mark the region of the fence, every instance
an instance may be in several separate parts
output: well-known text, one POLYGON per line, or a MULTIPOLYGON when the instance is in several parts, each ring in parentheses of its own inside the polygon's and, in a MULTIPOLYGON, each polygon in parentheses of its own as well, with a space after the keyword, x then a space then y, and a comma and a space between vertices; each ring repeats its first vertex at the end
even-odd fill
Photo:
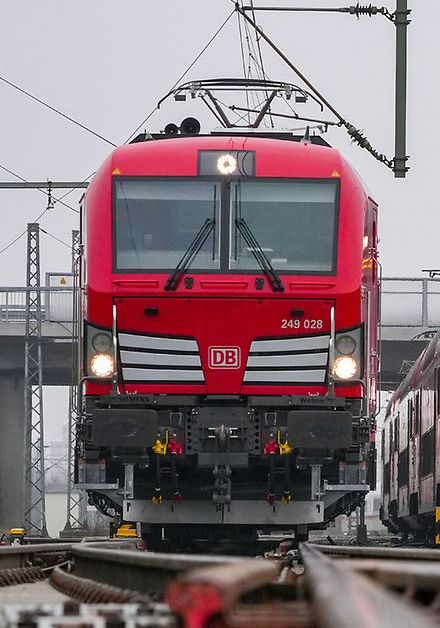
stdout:
POLYGON ((392 327, 440 328, 440 279, 416 278, 383 278, 382 283, 382 327, 392 327))
MULTIPOLYGON (((72 322, 73 302, 73 290, 72 286, 66 286, 64 287, 41 287, 37 289, 41 294, 41 311, 42 321, 67 323, 72 322)), ((0 322, 23 323, 26 318, 26 295, 30 292, 35 292, 35 288, 11 287, 0 287, 0 322)))
MULTIPOLYGON (((440 279, 416 278, 383 278, 382 283, 382 326, 389 327, 440 328, 440 279)), ((73 289, 70 285, 63 287, 40 287, 42 316, 42 321, 65 322, 72 322, 73 300, 73 289)), ((0 322, 24 322, 26 311, 26 294, 30 289, 19 287, 0 287, 0 322)))

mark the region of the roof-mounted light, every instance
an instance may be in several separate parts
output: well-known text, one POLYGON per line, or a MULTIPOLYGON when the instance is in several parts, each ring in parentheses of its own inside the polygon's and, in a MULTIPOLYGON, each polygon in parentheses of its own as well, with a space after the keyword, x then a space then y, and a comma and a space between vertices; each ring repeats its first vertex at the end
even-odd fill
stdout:
POLYGON ((223 154, 218 157, 217 162, 217 168, 220 173, 224 175, 231 175, 235 173, 237 169, 237 161, 235 157, 228 153, 227 154, 223 154))
POLYGON ((254 150, 238 150, 226 148, 222 150, 214 149, 200 150, 198 157, 198 174, 202 176, 218 176, 243 177, 255 177, 255 169, 256 155, 254 150))

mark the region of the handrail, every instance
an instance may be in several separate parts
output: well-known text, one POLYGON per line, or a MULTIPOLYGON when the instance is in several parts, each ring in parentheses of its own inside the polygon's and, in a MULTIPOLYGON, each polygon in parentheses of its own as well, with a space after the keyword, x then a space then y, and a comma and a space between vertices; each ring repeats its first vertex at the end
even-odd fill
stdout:
MULTIPOLYGON (((419 330, 440 329, 440 278, 414 277, 386 277, 381 279, 382 305, 382 328, 412 328, 419 330), (403 308, 402 297, 406 297, 403 308)), ((30 292, 40 292, 42 297, 42 307, 43 321, 55 320, 59 322, 72 322, 71 305, 74 287, 67 286, 40 286, 31 288, 19 286, 0 286, 0 322, 21 323, 25 321, 26 295, 30 292), (52 306, 65 311, 63 320, 55 313, 53 318, 51 310, 52 306)))
POLYGON ((24 323, 26 319, 26 302, 29 294, 34 294, 36 293, 40 295, 42 321, 49 322, 72 323, 72 318, 73 294, 74 290, 73 286, 52 286, 20 287, 0 286, 0 322, 5 323, 24 323))

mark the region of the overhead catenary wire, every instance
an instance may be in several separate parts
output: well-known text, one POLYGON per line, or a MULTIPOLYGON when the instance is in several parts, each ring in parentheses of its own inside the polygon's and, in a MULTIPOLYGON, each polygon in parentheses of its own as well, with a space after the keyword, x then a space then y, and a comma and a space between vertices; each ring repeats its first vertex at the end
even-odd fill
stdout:
MULTIPOLYGON (((242 63, 243 77, 246 78, 246 68, 244 52, 243 36, 241 24, 241 17, 239 13, 237 13, 237 21, 238 25, 239 37, 241 56, 242 63)), ((250 109, 249 96, 247 89, 246 91, 246 100, 247 108, 250 109)), ((248 111, 247 116, 249 125, 251 120, 250 118, 250 114, 248 111)))
MULTIPOLYGON (((2 248, 0 250, 0 255, 8 250, 25 235, 27 234, 27 229, 23 231, 10 242, 2 248)), ((37 223, 46 213, 50 211, 49 208, 47 208, 37 216, 32 222, 37 223)))
MULTIPOLYGON (((15 237, 6 245, 0 249, 0 254, 1 254, 7 251, 23 237, 27 234, 27 228, 21 232, 15 237)), ((28 183, 26 179, 16 173, 0 163, 0 168, 9 174, 22 181, 28 183)), ((52 196, 52 200, 59 203, 64 206, 70 209, 76 213, 80 213, 77 210, 61 200, 57 198, 52 196)), ((38 222, 47 212, 51 211, 49 207, 45 207, 47 208, 37 216, 32 222, 38 222)), ((41 188, 36 188, 41 192, 46 195, 49 200, 49 192, 41 188)), ((48 185, 49 188, 49 182, 48 185)))
MULTIPOLYGON (((66 119, 72 123, 116 148, 117 144, 66 114, 4 77, 0 76, 1 81, 23 94, 66 119)), ((200 58, 217 37, 229 21, 235 12, 233 9, 195 58, 175 82, 171 89, 175 88, 194 66, 200 58)), ((77 188, 73 187, 60 197, 52 197, 54 201, 59 203, 77 213, 80 212, 62 200, 75 191, 77 188)), ((128 143, 145 123, 149 120, 158 108, 156 106, 142 122, 141 122, 124 143, 128 143)), ((26 234, 28 230, 24 230, 9 243, 0 250, 0 255, 8 250, 26 234)), ((28 182, 27 180, 6 167, 0 164, 0 168, 23 182, 28 182)), ((47 207, 33 222, 37 222, 50 210, 47 207)), ((49 236, 70 247, 69 245, 48 232, 43 231, 49 236)), ((84 178, 83 183, 89 180, 95 174, 95 170, 91 174, 84 178)), ((37 188, 49 198, 49 193, 43 189, 37 188)))
MULTIPOLYGON (((59 238, 53 234, 44 229, 40 225, 40 231, 71 250, 72 245, 59 238)), ((7 251, 27 233, 27 228, 17 236, 7 245, 0 249, 0 254, 1 254, 7 251)), ((47 208, 37 216, 32 222, 37 222, 51 209, 47 208)))
POLYGON ((378 152, 370 143, 362 130, 357 128, 346 120, 330 102, 318 90, 311 82, 287 56, 277 47, 269 36, 250 18, 237 1, 235 4, 236 11, 240 13, 253 28, 291 69, 307 86, 310 90, 321 102, 337 119, 340 126, 345 128, 352 141, 368 151, 374 158, 393 170, 393 160, 388 158, 385 154, 378 152))
MULTIPOLYGON (((191 63, 175 82, 172 86, 169 91, 175 88, 188 73, 220 33, 229 21, 236 10, 233 10, 215 32, 206 44, 191 63)), ((125 145, 130 141, 148 120, 153 116, 157 109, 156 105, 147 116, 136 128, 124 142, 125 145)), ((76 188, 73 188, 68 191, 59 198, 60 201, 73 192, 76 188)), ((87 181, 97 172, 95 170, 82 181, 83 183, 87 181)))
MULTIPOLYGON (((0 76, 0 80, 6 83, 15 89, 50 109, 101 139, 114 146, 117 146, 108 139, 70 117, 23 89, 4 78, 0 76)), ((200 58, 217 37, 229 21, 235 12, 233 9, 195 58, 175 82, 171 89, 175 88, 194 66, 200 58)), ((77 213, 79 213, 79 211, 70 206, 62 200, 75 191, 76 188, 72 188, 65 193, 60 197, 52 197, 54 201, 59 203, 77 213)), ((133 132, 125 141, 127 144, 139 130, 152 116, 157 108, 156 106, 144 120, 143 120, 133 132)), ((0 250, 0 254, 7 251, 27 233, 27 229, 18 235, 8 244, 0 250)), ((28 182, 24 178, 6 167, 0 164, 0 168, 23 182, 28 182)), ((47 208, 33 221, 36 222, 42 218, 49 209, 47 208)), ((83 183, 89 180, 95 174, 95 170, 83 180, 83 183)), ((43 189, 37 188, 48 197, 48 192, 43 189)))
MULTIPOLYGON (((271 80, 265 70, 262 51, 260 43, 261 36, 256 32, 256 40, 257 50, 255 47, 248 22, 244 18, 239 11, 237 13, 240 37, 242 30, 240 16, 243 20, 248 50, 248 75, 243 68, 243 73, 245 78, 250 78, 252 75, 251 62, 253 62, 258 78, 264 81, 271 80)), ((297 119, 300 118, 299 114, 295 111, 290 102, 286 100, 285 103, 297 119)), ((256 98, 252 92, 254 108, 253 112, 260 108, 262 103, 256 101, 256 98)), ((272 128, 274 128, 273 114, 270 107, 269 114, 272 128)), ((254 1, 252 0, 249 8, 252 12, 255 21, 254 1)), ((246 114, 239 117, 235 124, 237 124, 246 117, 246 114)), ((249 96, 246 90, 247 108, 250 110, 249 103, 249 96)), ((249 125, 250 121, 251 110, 247 115, 249 125)), ((244 1, 241 0, 241 6, 244 11, 244 1)), ((268 91, 266 92, 266 101, 269 97, 268 91)), ((227 106, 232 110, 234 108, 227 106)), ((242 50, 242 57, 244 56, 242 50)))
MULTIPOLYGON (((264 65, 262 52, 260 42, 260 37, 258 33, 256 33, 256 41, 259 59, 261 67, 261 72, 264 80, 266 76, 264 65)), ((254 4, 254 0, 249 0, 252 8, 252 14, 255 22, 256 20, 254 4)), ((274 124, 273 119, 271 115, 271 110, 269 107, 269 115, 271 123, 272 128, 274 128, 274 124)), ((270 98, 268 92, 266 92, 266 98, 270 98)))
MULTIPOLYGON (((231 12, 211 37, 209 40, 186 69, 179 77, 172 86, 169 91, 173 90, 189 72, 208 48, 213 42, 224 28, 231 18, 235 12, 235 9, 231 11, 231 12)), ((156 105, 147 116, 136 128, 125 141, 125 144, 129 142, 136 134, 148 121, 153 115, 157 109, 156 105)))
POLYGON ((115 147, 117 146, 116 144, 101 134, 61 111, 61 110, 53 106, 4 77, 0 75, 0 80, 12 88, 23 94, 67 120, 103 141, 115 147))
MULTIPOLYGON (((235 12, 234 8, 223 22, 198 54, 186 69, 179 77, 172 86, 169 91, 175 88, 188 73, 220 33, 229 21, 235 12)), ((130 141, 149 119, 153 116, 157 109, 156 105, 146 117, 136 128, 124 142, 125 145, 130 141)), ((58 199, 60 201, 73 192, 76 188, 73 188, 64 194, 58 199)), ((95 170, 82 181, 83 183, 89 180, 95 173, 95 170)))
POLYGON ((254 16, 256 11, 281 12, 319 12, 342 13, 353 15, 359 19, 362 16, 372 17, 377 15, 381 15, 393 22, 395 19, 395 13, 391 13, 387 7, 378 7, 371 4, 367 5, 360 5, 360 1, 355 5, 344 7, 304 7, 272 6, 262 6, 254 7, 253 0, 251 0, 251 4, 247 6, 242 5, 243 10, 252 12, 254 16))
MULTIPOLYGON (((268 75, 265 70, 262 52, 260 44, 260 37, 256 31, 255 36, 255 43, 248 23, 243 16, 244 27, 246 38, 246 42, 248 49, 248 69, 247 78, 253 78, 252 65, 253 65, 256 73, 256 77, 263 81, 270 80, 268 75)), ((255 94, 251 91, 251 97, 253 101, 253 106, 255 110, 261 106, 255 94)), ((274 128, 274 124, 270 107, 269 112, 271 127, 274 128)), ((289 102, 285 101, 294 114, 295 113, 289 102)), ((266 101, 269 97, 269 94, 266 90, 266 101)), ((243 9, 243 0, 241 0, 241 5, 243 9)), ((251 8, 254 6, 252 1, 251 8)), ((255 15, 253 12, 254 18, 255 20, 255 15)))
POLYGON ((41 227, 40 226, 40 231, 46 235, 50 237, 59 243, 65 246, 71 250, 72 249, 72 245, 59 238, 41 227))
MULTIPOLYGON (((29 181, 10 169, 0 163, 0 169, 6 172, 16 178, 26 183, 29 183, 29 181)), ((61 200, 61 198, 56 197, 52 196, 52 200, 59 203, 65 207, 78 214, 80 212, 70 205, 61 200)), ((43 188, 35 188, 48 197, 49 197, 49 191, 47 191, 43 188)), ((48 182, 48 189, 50 186, 50 182, 48 182)), ((63 197, 67 196, 67 193, 63 197)))
MULTIPOLYGON (((0 76, 0 80, 2 80, 9 85, 33 99, 84 129, 90 132, 113 146, 118 145, 104 137, 60 111, 6 79, 0 76)), ((170 91, 176 87, 179 83, 188 73, 220 33, 229 21, 235 12, 234 8, 213 35, 191 63, 175 82, 170 91)), ((145 119, 141 122, 125 141, 125 144, 129 142, 142 127, 153 115, 158 107, 155 106, 145 119)), ((55 201, 60 203, 78 213, 80 213, 61 200, 75 191, 76 188, 72 188, 58 198, 54 198, 55 201)), ((84 178, 83 183, 89 180, 95 174, 95 170, 90 174, 84 178)), ((23 181, 26 181, 5 168, 4 169, 23 181)))
MULTIPOLYGON (((253 47, 253 41, 251 41, 251 36, 250 32, 249 27, 246 21, 244 20, 245 37, 248 50, 248 58, 247 73, 246 78, 252 78, 253 75, 252 70, 252 61, 256 69, 257 78, 260 76, 258 70, 258 65, 256 61, 255 54, 255 50, 253 47)), ((257 106, 256 102, 257 102, 256 96, 252 91, 250 95, 253 102, 253 107, 256 108, 257 106)))
MULTIPOLYGON (((60 202, 69 195, 80 188, 80 186, 75 186, 70 189, 62 195, 59 197, 58 202, 60 202)), ((87 182, 96 173, 95 169, 93 172, 88 175, 88 176, 81 180, 81 184, 83 184, 87 182)))

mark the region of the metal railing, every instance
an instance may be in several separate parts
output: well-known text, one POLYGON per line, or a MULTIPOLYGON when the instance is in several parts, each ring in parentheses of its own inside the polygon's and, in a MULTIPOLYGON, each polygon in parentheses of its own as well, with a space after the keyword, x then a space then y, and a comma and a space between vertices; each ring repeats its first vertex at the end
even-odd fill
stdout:
MULTIPOLYGON (((392 277, 382 279, 382 327, 440 328, 440 279, 392 277)), ((40 287, 43 321, 72 323, 73 301, 73 286, 56 287, 40 287)), ((21 287, 0 287, 0 322, 21 323, 25 322, 26 304, 26 294, 29 289, 21 287)))
MULTIPOLYGON (((73 302, 73 286, 62 287, 41 287, 37 289, 41 294, 41 309, 43 321, 68 323, 72 322, 73 302)), ((24 323, 26 319, 26 294, 30 291, 35 292, 35 288, 17 287, 0 287, 0 322, 17 323, 24 323)))
POLYGON ((383 278, 382 283, 382 327, 388 327, 440 328, 440 279, 420 278, 407 278, 397 277, 395 278, 383 278))

